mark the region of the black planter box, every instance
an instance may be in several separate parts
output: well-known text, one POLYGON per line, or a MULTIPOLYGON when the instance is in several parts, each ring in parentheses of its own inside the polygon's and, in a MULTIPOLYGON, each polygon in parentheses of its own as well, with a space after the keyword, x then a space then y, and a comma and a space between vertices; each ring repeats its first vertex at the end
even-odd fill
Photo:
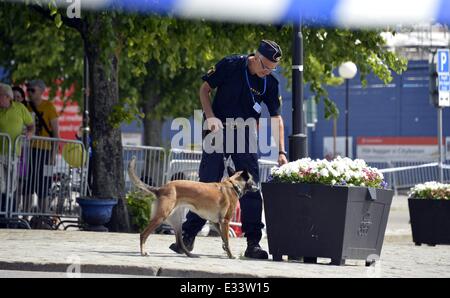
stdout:
POLYGON ((262 188, 264 203, 269 251, 275 261, 281 261, 284 254, 296 260, 302 256, 305 262, 315 262, 318 257, 331 258, 334 265, 344 265, 346 259, 359 259, 366 260, 366 265, 370 265, 380 256, 389 213, 393 195, 393 190, 371 189, 363 187, 348 187, 311 184, 263 183, 262 188))
POLYGON ((439 244, 450 244, 450 200, 425 199, 409 198, 408 202, 413 240, 417 245, 424 244, 434 245, 439 244))

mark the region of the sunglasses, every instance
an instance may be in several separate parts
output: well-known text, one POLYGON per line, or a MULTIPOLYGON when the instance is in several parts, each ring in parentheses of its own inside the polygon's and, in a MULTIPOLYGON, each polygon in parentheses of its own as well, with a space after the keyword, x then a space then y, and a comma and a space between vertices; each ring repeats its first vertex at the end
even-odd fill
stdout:
POLYGON ((277 70, 277 67, 271 68, 266 66, 263 62, 261 56, 257 57, 259 58, 261 65, 263 69, 264 70, 272 72, 277 70))
POLYGON ((32 88, 30 88, 26 90, 30 93, 34 93, 36 90, 32 88))

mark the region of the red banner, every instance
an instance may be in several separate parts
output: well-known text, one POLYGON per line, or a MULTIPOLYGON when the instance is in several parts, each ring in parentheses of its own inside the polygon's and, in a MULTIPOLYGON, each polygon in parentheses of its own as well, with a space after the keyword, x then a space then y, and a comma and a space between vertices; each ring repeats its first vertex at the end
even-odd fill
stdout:
POLYGON ((67 139, 76 139, 76 134, 78 130, 82 123, 82 117, 79 112, 79 107, 77 102, 71 101, 67 101, 64 107, 64 102, 59 99, 55 99, 53 103, 55 106, 59 116, 58 121, 59 126, 60 138, 67 139))

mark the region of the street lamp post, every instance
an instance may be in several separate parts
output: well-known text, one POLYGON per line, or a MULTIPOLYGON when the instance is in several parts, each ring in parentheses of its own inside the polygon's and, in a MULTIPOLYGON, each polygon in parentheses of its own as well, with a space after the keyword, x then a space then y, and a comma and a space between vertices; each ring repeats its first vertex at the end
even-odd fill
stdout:
POLYGON ((349 145, 348 141, 349 135, 349 80, 353 78, 356 74, 357 72, 357 68, 356 66, 353 62, 349 61, 342 64, 341 64, 338 70, 339 71, 339 75, 345 79, 346 87, 345 111, 345 156, 349 158, 349 145))
POLYGON ((289 138, 289 160, 293 161, 302 158, 307 157, 307 137, 305 127, 305 117, 303 107, 303 38, 301 28, 301 19, 298 23, 294 23, 293 37, 292 82, 292 134, 289 138))

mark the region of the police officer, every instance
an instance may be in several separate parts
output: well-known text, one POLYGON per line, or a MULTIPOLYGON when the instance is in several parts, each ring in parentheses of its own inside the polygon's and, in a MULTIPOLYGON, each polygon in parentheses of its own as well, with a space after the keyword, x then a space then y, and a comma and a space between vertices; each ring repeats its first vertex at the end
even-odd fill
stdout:
MULTIPOLYGON (((255 54, 245 55, 234 55, 223 58, 202 77, 203 83, 200 89, 200 99, 205 116, 208 130, 215 133, 228 130, 229 119, 241 118, 245 120, 250 118, 259 119, 261 111, 261 102, 266 105, 272 119, 277 121, 279 132, 279 151, 278 164, 287 163, 286 154, 284 150, 284 126, 280 112, 281 106, 278 82, 271 73, 277 68, 282 55, 281 49, 277 43, 269 40, 262 40, 255 54), (210 96, 212 89, 217 89, 212 106, 210 96)), ((245 129, 245 152, 232 151, 214 152, 206 151, 204 144, 199 176, 201 182, 221 182, 224 170, 224 158, 231 156, 237 171, 246 170, 251 173, 256 182, 259 182, 258 153, 250 152, 249 148, 256 139, 249 137, 257 130, 245 129)), ((261 231, 264 226, 261 220, 262 212, 262 200, 260 192, 247 192, 240 200, 241 211, 242 229, 247 239, 247 248, 244 255, 249 258, 262 259, 268 259, 268 254, 259 245, 262 235, 261 231)), ((189 211, 186 221, 183 225, 183 240, 188 250, 192 251, 195 237, 202 228, 206 221, 194 213, 189 211)), ((182 253, 179 247, 174 243, 169 247, 176 252, 182 253)), ((224 148, 228 140, 224 136, 224 148)), ((234 145, 233 150, 237 150, 234 145)))

